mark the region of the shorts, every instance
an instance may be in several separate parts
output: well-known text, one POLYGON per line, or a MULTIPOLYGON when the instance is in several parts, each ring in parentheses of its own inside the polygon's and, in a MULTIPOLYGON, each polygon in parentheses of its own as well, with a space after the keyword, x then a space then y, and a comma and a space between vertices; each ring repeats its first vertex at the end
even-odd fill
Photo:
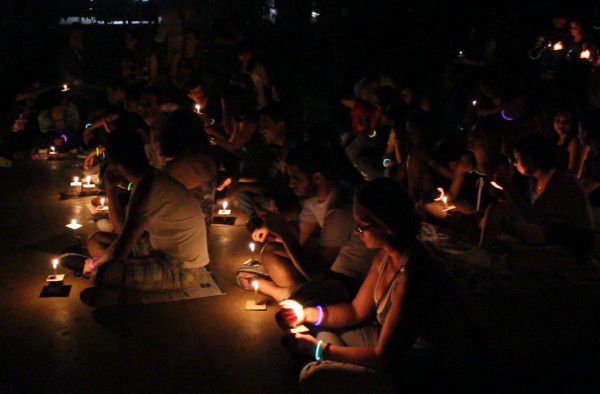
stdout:
POLYGON ((124 278, 123 287, 137 290, 162 292, 160 291, 179 290, 188 288, 197 282, 198 274, 202 268, 188 269, 184 268, 182 263, 159 251, 152 251, 149 255, 138 257, 131 257, 123 260, 125 273, 124 278))

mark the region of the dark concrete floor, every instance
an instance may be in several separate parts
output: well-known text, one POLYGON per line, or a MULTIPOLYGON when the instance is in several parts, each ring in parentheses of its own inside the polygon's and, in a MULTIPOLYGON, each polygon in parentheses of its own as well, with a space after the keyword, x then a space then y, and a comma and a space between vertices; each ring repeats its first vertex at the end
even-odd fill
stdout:
POLYGON ((211 267, 227 294, 223 296, 162 304, 111 307, 93 309, 81 302, 78 295, 90 285, 87 280, 75 277, 69 272, 65 282, 73 286, 69 298, 38 298, 50 269, 50 259, 71 241, 72 233, 64 226, 72 216, 85 224, 82 233, 91 232, 95 226, 87 209, 79 200, 59 201, 58 193, 67 189, 69 178, 81 172, 69 162, 17 162, 13 169, 0 170, 0 393, 57 392, 179 392, 292 392, 296 391, 297 371, 287 353, 280 345, 281 330, 275 324, 273 316, 277 309, 272 304, 266 312, 244 312, 245 301, 252 298, 252 293, 241 290, 235 285, 234 271, 248 256, 247 246, 249 236, 243 226, 213 226, 210 241, 211 267))

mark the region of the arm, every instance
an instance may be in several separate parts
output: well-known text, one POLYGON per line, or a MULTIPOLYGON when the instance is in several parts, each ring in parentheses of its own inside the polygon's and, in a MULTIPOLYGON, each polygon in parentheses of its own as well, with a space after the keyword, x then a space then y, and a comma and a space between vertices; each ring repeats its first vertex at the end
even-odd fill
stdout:
POLYGON ((210 133, 215 139, 218 144, 225 149, 231 152, 236 152, 243 148, 252 136, 256 129, 256 125, 253 123, 245 122, 241 122, 241 125, 234 127, 231 137, 227 139, 220 134, 216 133, 210 133))
POLYGON ((585 161, 589 152, 589 148, 584 148, 575 137, 570 143, 568 147, 569 155, 569 162, 568 169, 579 179, 581 179, 583 172, 585 161))
POLYGON ((302 221, 300 221, 299 226, 299 240, 300 244, 304 245, 307 240, 312 236, 319 226, 318 227, 318 223, 314 223, 302 221))

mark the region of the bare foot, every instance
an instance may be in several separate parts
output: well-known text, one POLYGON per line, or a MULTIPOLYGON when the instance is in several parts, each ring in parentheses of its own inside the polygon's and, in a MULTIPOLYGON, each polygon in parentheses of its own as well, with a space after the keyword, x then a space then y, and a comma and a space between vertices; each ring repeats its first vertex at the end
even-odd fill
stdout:
POLYGON ((291 296, 291 288, 277 286, 274 282, 269 279, 263 278, 259 275, 243 272, 239 273, 241 280, 242 287, 246 290, 255 290, 252 286, 253 281, 258 281, 258 292, 273 298, 278 302, 287 299, 291 296))

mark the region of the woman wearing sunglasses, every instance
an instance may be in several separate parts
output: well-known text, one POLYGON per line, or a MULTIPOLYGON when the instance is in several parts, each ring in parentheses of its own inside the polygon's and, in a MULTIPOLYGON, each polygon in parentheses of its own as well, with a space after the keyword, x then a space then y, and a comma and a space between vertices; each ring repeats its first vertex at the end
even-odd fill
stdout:
POLYGON ((420 223, 411 199, 400 184, 388 178, 379 178, 365 184, 357 194, 354 206, 354 215, 358 225, 357 230, 368 248, 380 250, 359 292, 351 303, 324 306, 304 307, 294 300, 281 301, 283 319, 291 328, 305 323, 311 327, 311 334, 295 334, 297 350, 315 357, 316 361, 309 364, 302 370, 300 381, 306 392, 391 392, 417 376, 435 374, 435 381, 429 379, 428 384, 442 384, 440 378, 450 376, 450 369, 459 367, 469 347, 466 319, 450 278, 438 264, 431 258, 417 239, 420 223), (428 360, 426 369, 415 361, 424 357, 428 360))

